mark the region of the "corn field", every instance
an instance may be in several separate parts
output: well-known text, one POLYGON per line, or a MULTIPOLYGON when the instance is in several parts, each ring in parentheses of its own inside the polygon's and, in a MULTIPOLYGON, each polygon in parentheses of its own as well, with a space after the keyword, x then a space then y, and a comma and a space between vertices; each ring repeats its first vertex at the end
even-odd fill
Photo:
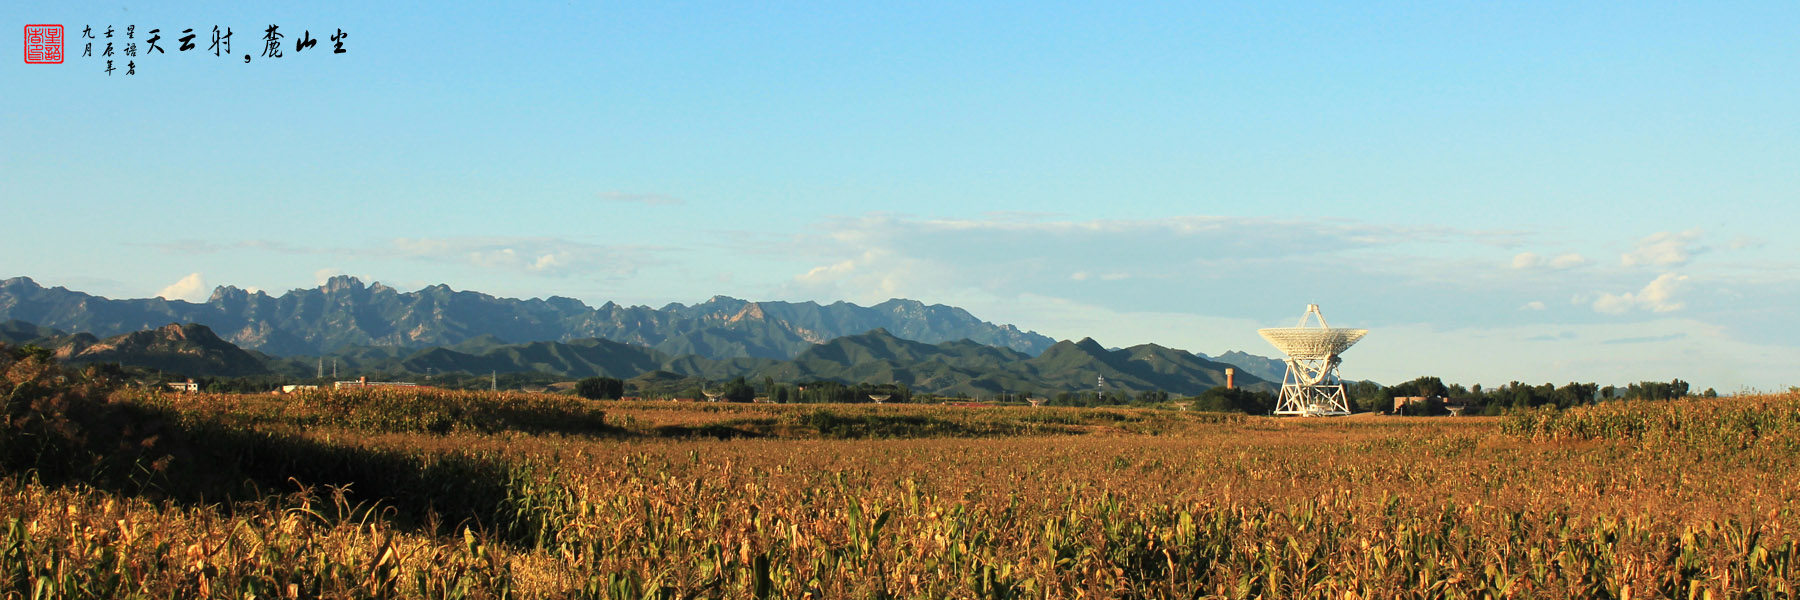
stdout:
POLYGON ((106 389, 25 361, 6 364, 6 471, 0 487, 0 597, 33 598, 1793 598, 1800 579, 1800 398, 1788 395, 1610 405, 1496 418, 1278 419, 1139 409, 733 406, 605 403, 561 396, 374 389, 295 396, 167 395, 106 389), (140 426, 108 429, 104 440, 83 432, 118 420, 140 426))

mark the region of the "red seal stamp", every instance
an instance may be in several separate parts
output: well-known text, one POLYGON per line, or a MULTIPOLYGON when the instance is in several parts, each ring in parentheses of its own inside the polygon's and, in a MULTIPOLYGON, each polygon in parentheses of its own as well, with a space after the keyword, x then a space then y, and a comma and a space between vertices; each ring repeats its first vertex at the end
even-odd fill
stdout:
POLYGON ((65 39, 63 26, 59 24, 36 24, 24 26, 24 62, 28 64, 60 64, 64 62, 65 39))

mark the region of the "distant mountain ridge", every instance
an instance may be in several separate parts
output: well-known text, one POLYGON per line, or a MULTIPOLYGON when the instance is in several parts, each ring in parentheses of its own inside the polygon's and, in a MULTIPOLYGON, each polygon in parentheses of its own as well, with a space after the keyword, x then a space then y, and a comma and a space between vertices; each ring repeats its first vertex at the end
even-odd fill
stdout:
MULTIPOLYGON (((1224 364, 1188 352, 1147 344, 1109 351, 1090 339, 1058 342, 1036 357, 1009 348, 988 346, 965 340, 930 344, 904 339, 880 328, 860 334, 840 337, 811 347, 791 360, 744 358, 715 359, 692 355, 672 355, 652 348, 599 339, 501 344, 488 339, 406 352, 395 348, 352 348, 329 358, 349 374, 385 377, 451 373, 545 373, 568 378, 607 376, 625 379, 668 376, 718 381, 739 377, 787 382, 834 381, 845 383, 903 384, 918 392, 942 394, 990 395, 1004 393, 1053 394, 1097 390, 1103 378, 1107 392, 1165 391, 1176 395, 1195 395, 1224 383, 1224 364)), ((281 375, 298 379, 313 376, 319 359, 270 357, 239 349, 199 324, 170 324, 159 328, 99 340, 86 333, 34 340, 68 362, 115 362, 195 376, 281 375)), ((1273 385, 1247 373, 1236 378, 1241 387, 1272 391, 1273 385)), ((45 331, 22 323, 7 322, 4 331, 45 331)))
POLYGON ((1278 382, 1284 378, 1287 367, 1284 361, 1234 350, 1215 356, 1206 357, 1211 360, 1233 365, 1246 372, 1265 380, 1278 382))
POLYGON ((674 303, 659 309, 608 303, 595 308, 573 298, 511 299, 436 285, 405 293, 379 283, 366 286, 356 278, 338 275, 317 288, 291 290, 278 296, 222 285, 203 304, 157 298, 115 300, 58 287, 44 288, 25 276, 0 281, 0 320, 22 320, 46 328, 105 336, 150 329, 172 322, 203 324, 237 346, 276 355, 317 355, 357 346, 408 348, 450 346, 486 337, 505 344, 596 338, 651 348, 672 355, 695 355, 714 359, 745 358, 787 359, 835 338, 881 328, 905 339, 933 343, 966 339, 1037 355, 1055 342, 1037 333, 983 321, 960 308, 895 298, 868 308, 844 302, 752 302, 721 296, 691 306, 674 303))

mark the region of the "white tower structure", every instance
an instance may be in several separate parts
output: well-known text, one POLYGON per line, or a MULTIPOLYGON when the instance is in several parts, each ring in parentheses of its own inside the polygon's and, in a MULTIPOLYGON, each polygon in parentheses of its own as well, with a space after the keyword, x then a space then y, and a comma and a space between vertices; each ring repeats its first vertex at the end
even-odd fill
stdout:
POLYGON ((1339 355, 1363 337, 1368 329, 1330 328, 1316 304, 1309 304, 1297 327, 1259 329, 1258 333, 1286 355, 1287 369, 1275 411, 1276 415, 1337 416, 1350 414, 1346 393, 1337 370, 1340 360, 1339 355), (1307 327, 1308 320, 1317 319, 1317 327, 1307 327))

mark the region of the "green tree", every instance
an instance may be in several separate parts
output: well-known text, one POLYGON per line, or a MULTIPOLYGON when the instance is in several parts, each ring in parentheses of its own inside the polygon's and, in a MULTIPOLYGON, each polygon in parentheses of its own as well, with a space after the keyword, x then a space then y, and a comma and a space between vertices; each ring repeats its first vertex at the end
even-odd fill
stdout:
POLYGON ((1558 407, 1567 408, 1578 405, 1585 405, 1593 402, 1598 391, 1598 385, 1593 383, 1580 383, 1572 382, 1560 388, 1556 389, 1554 395, 1554 400, 1558 407))
POLYGON ((1251 414, 1265 414, 1273 411, 1275 399, 1271 394, 1253 392, 1242 388, 1226 388, 1222 386, 1216 386, 1194 398, 1193 408, 1197 410, 1217 412, 1241 412, 1251 414))
POLYGON ((39 363, 51 363, 54 356, 55 351, 51 349, 42 347, 32 344, 28 344, 14 348, 11 352, 16 359, 21 361, 34 360, 39 363))
POLYGON ((755 390, 744 378, 740 376, 724 384, 722 390, 724 398, 728 401, 733 402, 750 402, 754 400, 755 396, 755 390))
POLYGON ((1434 376, 1424 376, 1413 380, 1393 386, 1390 390, 1393 397, 1410 396, 1420 396, 1429 398, 1448 396, 1449 390, 1439 378, 1434 376))
POLYGON ((578 381, 576 387, 576 393, 583 398, 594 399, 617 399, 623 396, 624 382, 619 379, 608 377, 591 377, 578 381))
POLYGON ((1359 412, 1386 412, 1391 410, 1394 395, 1389 388, 1384 387, 1377 383, 1369 381, 1357 381, 1346 384, 1346 394, 1354 411, 1359 412))

